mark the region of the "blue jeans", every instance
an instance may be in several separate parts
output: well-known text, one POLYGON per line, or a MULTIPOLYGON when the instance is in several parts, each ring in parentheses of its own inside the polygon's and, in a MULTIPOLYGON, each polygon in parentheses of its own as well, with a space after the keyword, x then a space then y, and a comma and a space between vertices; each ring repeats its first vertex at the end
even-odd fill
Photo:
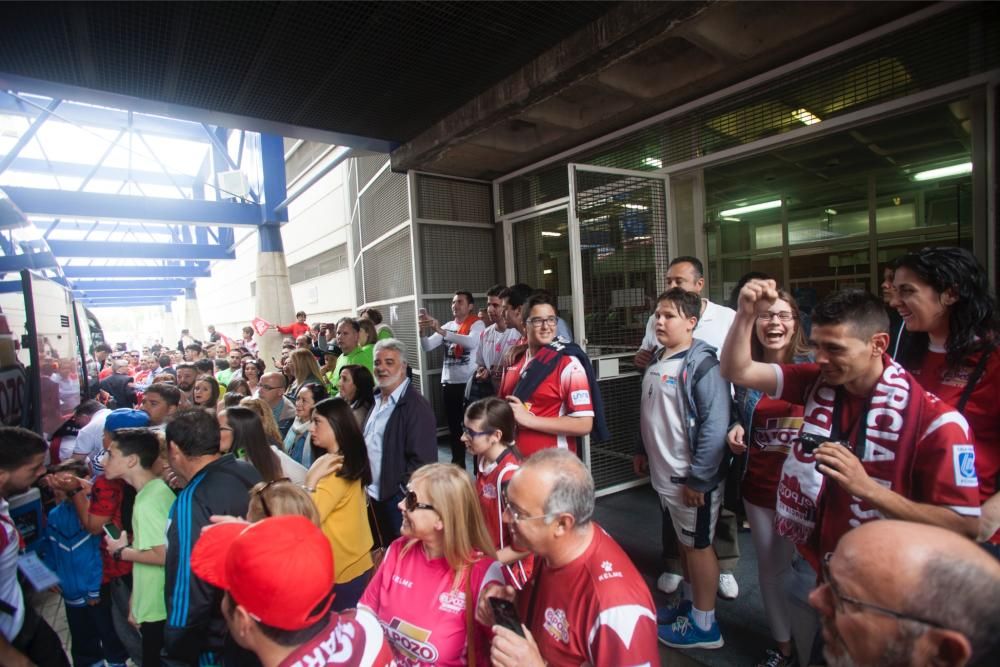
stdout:
POLYGON ((72 641, 71 651, 74 667, 89 667, 95 663, 104 660, 112 664, 125 664, 128 657, 127 653, 113 626, 110 601, 102 598, 101 602, 95 606, 86 605, 78 607, 66 606, 66 615, 72 641))
POLYGON ((332 605, 333 610, 339 612, 349 609, 356 608, 359 600, 363 593, 374 570, 370 569, 361 575, 349 581, 343 583, 335 584, 333 589, 335 596, 332 605))

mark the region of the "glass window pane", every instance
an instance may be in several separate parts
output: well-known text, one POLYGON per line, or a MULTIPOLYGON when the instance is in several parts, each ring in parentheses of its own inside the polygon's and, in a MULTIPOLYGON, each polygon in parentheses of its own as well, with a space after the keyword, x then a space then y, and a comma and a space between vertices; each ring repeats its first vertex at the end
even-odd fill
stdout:
POLYGON ((567 211, 563 209, 514 223, 512 232, 516 282, 525 282, 535 289, 546 289, 558 302, 559 315, 572 327, 572 310, 567 211))

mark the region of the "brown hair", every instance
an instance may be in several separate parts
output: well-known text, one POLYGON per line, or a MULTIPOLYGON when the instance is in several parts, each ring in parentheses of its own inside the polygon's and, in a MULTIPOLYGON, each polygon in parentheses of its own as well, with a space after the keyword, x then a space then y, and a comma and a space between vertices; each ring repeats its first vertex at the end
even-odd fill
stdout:
POLYGON ((250 522, 257 522, 270 516, 301 515, 308 519, 319 529, 320 519, 318 511, 309 494, 299 486, 286 479, 280 479, 270 483, 261 482, 250 488, 247 518, 250 522), (269 514, 264 510, 265 503, 269 514))
POLYGON ((260 417, 265 434, 272 444, 280 446, 283 441, 278 425, 274 418, 272 409, 263 399, 246 397, 240 401, 239 405, 250 409, 260 417))
POLYGON ((501 441, 508 446, 513 445, 516 435, 516 421, 510 404, 495 396, 478 399, 467 407, 465 414, 466 418, 472 420, 482 420, 482 427, 484 431, 501 431, 501 441))
MULTIPOLYGON (((784 352, 783 363, 792 363, 796 357, 805 357, 811 355, 811 350, 807 342, 801 320, 801 313, 795 298, 788 292, 783 289, 777 289, 778 298, 788 303, 792 312, 796 330, 784 352)), ((751 348, 752 360, 761 361, 764 356, 764 348, 757 336, 757 329, 755 324, 753 334, 751 338, 751 348)))

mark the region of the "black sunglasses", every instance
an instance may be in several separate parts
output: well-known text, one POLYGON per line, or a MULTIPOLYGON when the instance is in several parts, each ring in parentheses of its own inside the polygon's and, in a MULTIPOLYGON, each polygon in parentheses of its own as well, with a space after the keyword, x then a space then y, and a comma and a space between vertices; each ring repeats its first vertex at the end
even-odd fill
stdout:
POLYGON ((267 482, 265 485, 255 492, 255 494, 260 500, 264 513, 266 517, 271 517, 273 516, 269 507, 267 504, 265 494, 268 489, 277 483, 286 482, 292 482, 289 478, 285 477, 280 478, 267 482))
POLYGON ((399 488, 404 500, 404 506, 407 512, 413 512, 419 509, 436 511, 432 505, 418 502, 417 497, 415 492, 407 488, 405 485, 401 484, 399 488))

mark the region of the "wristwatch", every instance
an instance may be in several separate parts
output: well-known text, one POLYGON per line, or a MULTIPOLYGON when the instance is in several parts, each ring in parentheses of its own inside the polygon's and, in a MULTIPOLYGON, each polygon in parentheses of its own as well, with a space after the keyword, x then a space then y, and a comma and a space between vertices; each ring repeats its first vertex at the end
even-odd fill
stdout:
POLYGON ((113 552, 112 553, 113 560, 117 561, 121 561, 122 557, 121 555, 124 549, 130 545, 125 545, 120 547, 113 552))

